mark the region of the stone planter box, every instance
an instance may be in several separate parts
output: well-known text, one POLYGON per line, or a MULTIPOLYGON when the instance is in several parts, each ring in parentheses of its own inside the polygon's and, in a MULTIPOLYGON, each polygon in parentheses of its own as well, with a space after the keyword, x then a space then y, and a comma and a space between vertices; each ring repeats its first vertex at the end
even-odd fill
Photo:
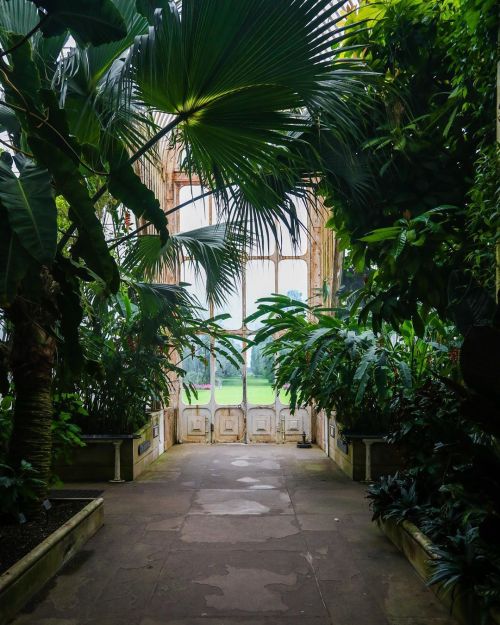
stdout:
MULTIPOLYGON (((393 521, 379 521, 379 526, 391 541, 406 557, 423 581, 427 583, 431 573, 431 562, 439 558, 435 551, 435 547, 428 537, 423 534, 415 525, 408 521, 404 521, 399 524, 393 521)), ((458 595, 453 602, 451 593, 443 593, 438 585, 429 586, 433 592, 448 609, 454 618, 463 625, 475 625, 468 616, 468 612, 477 615, 479 611, 469 606, 469 611, 463 599, 458 595)), ((500 612, 491 612, 488 620, 485 625, 500 625, 500 612)))
POLYGON ((328 435, 329 439, 329 455, 344 473, 355 481, 367 481, 376 480, 381 476, 395 473, 400 467, 400 460, 397 448, 385 442, 382 435, 367 435, 354 433, 342 436, 339 432, 338 427, 332 419, 330 423, 328 435))
POLYGON ((49 536, 41 543, 0 576, 0 625, 6 625, 26 604, 75 554, 102 525, 104 515, 103 498, 88 500, 86 506, 49 536))
POLYGON ((64 482, 119 481, 131 481, 137 478, 160 454, 159 443, 159 414, 154 414, 142 428, 132 435, 95 435, 81 436, 87 446, 75 450, 70 463, 56 465, 55 472, 64 482), (119 469, 117 474, 117 459, 119 463, 119 469))

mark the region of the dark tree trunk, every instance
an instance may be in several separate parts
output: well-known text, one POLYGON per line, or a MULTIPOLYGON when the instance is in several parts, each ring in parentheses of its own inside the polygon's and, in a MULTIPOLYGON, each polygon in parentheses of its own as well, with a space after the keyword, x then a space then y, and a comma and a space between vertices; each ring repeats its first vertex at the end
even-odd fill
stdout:
POLYGON ((41 275, 41 296, 37 303, 18 295, 9 312, 9 317, 13 330, 10 362, 15 389, 14 423, 9 448, 10 465, 18 469, 22 460, 29 462, 36 471, 41 484, 34 488, 37 498, 32 507, 34 511, 46 497, 50 478, 52 440, 51 431, 53 414, 52 391, 53 370, 56 354, 56 340, 53 331, 57 315, 55 300, 57 285, 48 272, 44 271, 41 275))

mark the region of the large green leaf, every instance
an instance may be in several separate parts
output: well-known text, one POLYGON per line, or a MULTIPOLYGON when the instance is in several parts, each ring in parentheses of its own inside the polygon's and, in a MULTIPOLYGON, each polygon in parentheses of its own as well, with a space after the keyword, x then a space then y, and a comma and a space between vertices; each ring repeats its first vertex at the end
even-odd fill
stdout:
POLYGON ((116 291, 119 284, 119 277, 116 265, 109 251, 105 241, 102 225, 95 212, 94 204, 90 196, 84 179, 75 163, 53 144, 39 137, 30 136, 30 144, 37 159, 47 167, 54 178, 58 190, 65 198, 69 204, 68 216, 78 229, 78 236, 77 243, 73 247, 73 253, 84 260, 88 267, 107 283, 112 291, 116 291))
POLYGON ((54 276, 60 286, 60 290, 57 297, 58 308, 61 314, 60 332, 63 339, 64 360, 68 365, 69 370, 62 373, 67 377, 71 377, 67 374, 79 374, 83 365, 83 354, 79 338, 79 329, 83 316, 80 288, 80 282, 77 276, 78 267, 65 257, 58 256, 54 268, 54 276))
POLYGON ((46 36, 59 35, 68 30, 83 43, 98 45, 112 41, 120 40, 126 36, 127 32, 125 23, 120 13, 110 0, 31 0, 43 13, 49 17, 42 26, 42 30, 46 36))
POLYGON ((24 35, 33 29, 39 21, 36 8, 30 0, 3 0, 0 5, 0 41, 3 47, 8 49, 11 44, 8 39, 11 34, 15 34, 24 35))
POLYGON ((6 212, 0 208, 0 218, 2 222, 0 229, 0 305, 7 306, 11 303, 17 292, 20 281, 23 279, 30 265, 31 259, 22 246, 18 238, 8 225, 6 212))
POLYGON ((107 137, 120 139, 132 153, 136 150, 147 140, 151 123, 150 117, 144 109, 140 110, 130 89, 117 88, 127 84, 124 59, 135 38, 148 31, 148 20, 137 11, 134 2, 130 0, 113 0, 114 5, 119 11, 126 25, 127 33, 125 37, 119 40, 96 46, 83 46, 76 43, 66 55, 59 61, 53 85, 59 90, 61 103, 68 112, 68 119, 71 131, 81 143, 87 143, 106 148, 107 137))
POLYGON ((0 132, 7 132, 10 134, 17 134, 20 130, 20 125, 18 120, 14 112, 9 108, 1 104, 0 105, 0 132))
MULTIPOLYGON (((272 92, 275 87, 287 89, 291 98, 296 93, 305 104, 321 90, 321 81, 331 74, 331 0, 289 0, 286 4, 272 0, 249 0, 235 7, 233 0, 183 0, 181 14, 177 13, 174 3, 170 3, 170 10, 157 14, 153 31, 138 42, 137 77, 146 99, 156 106, 172 113, 196 113, 217 100, 263 84, 272 92)), ((282 108, 280 102, 275 110, 282 108)))
MULTIPOLYGON (((291 154, 296 132, 311 124, 307 113, 316 114, 318 97, 322 94, 326 103, 338 99, 351 88, 347 81, 335 91, 335 98, 328 100, 328 94, 332 94, 332 45, 331 16, 344 2, 334 5, 328 0, 290 0, 286 3, 273 0, 247 0, 236 5, 230 0, 184 0, 180 12, 172 1, 169 8, 156 13, 154 23, 148 34, 137 39, 130 57, 130 62, 140 95, 150 107, 178 116, 178 135, 187 148, 189 169, 201 176, 203 183, 213 188, 223 188, 237 182, 250 205, 255 205, 260 195, 273 196, 274 188, 264 174, 271 174, 289 182, 298 168, 298 152, 291 154)), ((271 226, 279 210, 263 213, 264 224, 271 226)))
POLYGON ((159 201, 154 194, 142 181, 128 161, 128 154, 116 140, 108 153, 108 157, 110 165, 110 175, 108 185, 109 190, 113 196, 119 200, 128 208, 133 211, 137 218, 143 218, 153 224, 160 235, 162 243, 166 243, 168 238, 167 221, 165 214, 160 205, 159 201))
POLYGON ((137 10, 140 14, 147 18, 150 23, 153 23, 154 14, 157 9, 163 9, 168 10, 169 8, 170 0, 136 0, 136 4, 137 10))
POLYGON ((73 253, 85 260, 89 269, 101 277, 111 290, 116 291, 119 284, 119 277, 116 264, 108 249, 101 224, 95 212, 94 203, 89 195, 86 181, 80 170, 80 159, 81 149, 77 142, 70 136, 64 110, 60 109, 54 93, 48 89, 40 89, 40 78, 36 66, 31 57, 29 46, 20 46, 11 55, 12 64, 8 82, 3 82, 9 102, 23 110, 31 101, 30 114, 19 116, 27 138, 28 148, 33 154, 39 165, 46 168, 50 174, 58 191, 69 203, 69 217, 78 230, 77 245, 73 247, 73 253))
POLYGON ((27 252, 37 261, 42 264, 50 264, 55 256, 57 238, 57 211, 47 170, 33 164, 29 163, 22 169, 18 177, 6 163, 0 161, 0 201, 7 212, 9 222, 12 229, 27 252))

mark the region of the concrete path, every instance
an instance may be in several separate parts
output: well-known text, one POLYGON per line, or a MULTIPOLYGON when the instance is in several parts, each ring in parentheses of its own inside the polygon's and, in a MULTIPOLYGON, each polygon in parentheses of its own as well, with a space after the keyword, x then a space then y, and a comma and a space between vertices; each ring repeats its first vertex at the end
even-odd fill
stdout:
POLYGON ((408 563, 370 521, 363 486, 350 482, 319 449, 301 450, 293 446, 247 445, 210 446, 180 445, 166 452, 138 482, 105 486, 105 525, 38 598, 14 621, 15 625, 443 625, 454 623, 430 591, 424 587, 408 563))

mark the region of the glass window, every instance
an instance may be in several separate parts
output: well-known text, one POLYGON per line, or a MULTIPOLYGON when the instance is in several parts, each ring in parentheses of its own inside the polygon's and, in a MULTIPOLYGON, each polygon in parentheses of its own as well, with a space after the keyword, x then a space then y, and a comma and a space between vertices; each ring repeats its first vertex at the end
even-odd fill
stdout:
POLYGON ((250 254, 254 256, 272 256, 274 253, 276 248, 276 244, 274 235, 270 231, 268 240, 265 233, 261 236, 260 241, 260 245, 254 243, 250 248, 250 254))
MULTIPOLYGON (((197 229, 209 225, 210 221, 209 208, 209 198, 204 198, 191 203, 180 209, 180 232, 184 232, 197 229)), ((185 185, 179 189, 179 204, 186 202, 200 195, 205 191, 201 186, 193 185, 185 185)))
POLYGON ((274 381, 273 366, 273 357, 265 355, 263 352, 265 345, 272 341, 272 336, 266 342, 250 347, 246 352, 247 374, 247 401, 251 404, 266 405, 273 404, 275 400, 275 393, 272 386, 274 381))
POLYGON ((287 259, 279 262, 278 269, 278 290, 280 294, 283 294, 303 302, 307 301, 308 297, 307 284, 308 286, 307 275, 307 264, 305 260, 299 259, 287 259))
MULTIPOLYGON (((246 314, 249 315, 253 313, 257 310, 257 305, 256 301, 260 298, 266 297, 276 292, 275 279, 275 269, 274 262, 269 260, 252 260, 247 262, 246 275, 246 314)), ((258 329, 262 324, 259 322, 255 321, 248 324, 249 329, 253 330, 258 329)))
MULTIPOLYGON (((241 366, 239 366, 224 354, 217 350, 218 345, 216 342, 215 383, 215 391, 214 389, 215 401, 220 405, 238 405, 242 403, 243 399, 243 386, 241 366)), ((241 351, 241 342, 237 340, 232 340, 231 343, 238 351, 241 351)))
POLYGON ((199 310, 198 315, 204 319, 209 319, 209 309, 206 294, 206 276, 204 271, 201 267, 197 273, 191 261, 184 261, 181 266, 181 281, 189 284, 185 287, 189 294, 193 296, 197 301, 197 305, 203 306, 204 310, 199 310))
MULTIPOLYGON (((307 278, 307 262, 301 259, 287 259, 279 262, 278 269, 278 281, 279 293, 283 294, 305 303, 308 297, 307 288, 308 283, 307 278)), ((289 393, 286 387, 280 390, 279 397, 282 404, 289 404, 289 393)))
POLYGON ((279 395, 279 399, 281 403, 285 405, 289 405, 290 401, 290 394, 287 387, 282 387, 284 388, 280 389, 279 395))
POLYGON ((183 403, 187 405, 205 405, 209 403, 211 395, 210 366, 210 359, 209 338, 204 336, 202 340, 204 345, 195 346, 193 350, 187 349, 184 351, 182 360, 180 365, 186 372, 183 381, 187 384, 191 384, 193 390, 189 390, 191 395, 189 398, 186 389, 182 388, 181 397, 183 403))
POLYGON ((214 309, 214 315, 225 314, 229 314, 230 318, 220 321, 219 323, 225 330, 237 330, 241 328, 242 324, 242 293, 241 284, 237 284, 235 292, 229 294, 225 303, 221 306, 214 309))
POLYGON ((300 229, 300 241, 297 247, 294 250, 289 233, 284 226, 280 225, 281 241, 281 254, 284 256, 299 256, 305 254, 307 250, 307 238, 308 218, 308 214, 305 201, 303 199, 294 197, 293 200, 297 213, 297 217, 303 225, 300 229))
MULTIPOLYGON (((212 221, 214 223, 223 222, 227 221, 228 211, 231 215, 233 221, 240 221, 237 217, 237 213, 235 213, 233 198, 229 194, 229 206, 225 206, 222 204, 218 205, 217 201, 214 198, 212 221)), ((249 246, 249 254, 253 256, 270 256, 274 254, 275 248, 275 243, 274 236, 270 235, 269 240, 266 239, 265 232, 259 240, 260 246, 255 241, 254 244, 249 246)), ((247 233, 253 232, 254 226, 250 222, 247 226, 247 233)), ((238 191, 235 186, 232 191, 238 196, 238 191)))

